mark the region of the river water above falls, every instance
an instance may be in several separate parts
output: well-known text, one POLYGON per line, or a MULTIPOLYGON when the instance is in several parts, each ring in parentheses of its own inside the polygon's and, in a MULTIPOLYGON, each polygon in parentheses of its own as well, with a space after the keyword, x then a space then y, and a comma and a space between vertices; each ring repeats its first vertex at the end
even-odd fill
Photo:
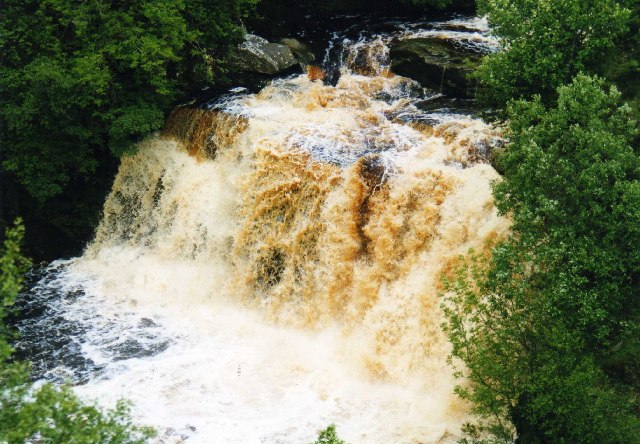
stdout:
POLYGON ((507 222, 496 215, 489 183, 499 177, 486 160, 499 137, 494 129, 416 82, 390 73, 389 46, 393 39, 440 38, 479 53, 493 45, 481 20, 457 18, 446 22, 396 25, 389 33, 336 34, 328 46, 323 68, 332 82, 312 81, 305 73, 275 80, 255 95, 238 88, 198 108, 183 106, 173 111, 162 134, 141 143, 138 154, 123 160, 94 240, 81 257, 31 271, 29 288, 22 296, 19 353, 32 360, 38 378, 73 382, 79 394, 108 406, 123 397, 132 401, 135 420, 158 428, 161 442, 223 443, 301 443, 313 441, 319 430, 334 422, 342 438, 352 443, 411 443, 456 442, 469 410, 453 393, 453 372, 446 362, 449 345, 441 329, 440 276, 469 248, 482 249, 506 230, 507 222))

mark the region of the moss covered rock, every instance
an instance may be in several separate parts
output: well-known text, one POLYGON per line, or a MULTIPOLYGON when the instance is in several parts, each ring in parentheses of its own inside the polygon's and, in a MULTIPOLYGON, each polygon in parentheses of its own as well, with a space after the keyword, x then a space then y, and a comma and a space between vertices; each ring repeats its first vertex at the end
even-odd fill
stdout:
POLYGON ((448 95, 459 97, 468 97, 473 95, 474 82, 467 77, 476 67, 481 57, 478 53, 462 48, 454 41, 437 37, 419 37, 421 38, 404 39, 393 42, 390 49, 392 71, 396 74, 411 78, 419 82, 424 86, 448 95))

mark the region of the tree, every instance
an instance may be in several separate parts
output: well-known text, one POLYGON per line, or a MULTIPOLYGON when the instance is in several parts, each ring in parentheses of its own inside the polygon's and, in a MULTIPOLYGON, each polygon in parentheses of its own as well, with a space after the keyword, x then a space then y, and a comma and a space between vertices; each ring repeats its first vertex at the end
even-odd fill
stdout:
POLYGON ((0 258, 0 442, 11 444, 19 444, 27 442, 43 442, 59 444, 75 443, 80 444, 111 443, 117 444, 130 443, 143 443, 155 433, 150 429, 134 426, 128 415, 128 408, 125 402, 119 402, 114 410, 103 412, 94 406, 82 403, 68 387, 57 388, 49 384, 34 388, 29 380, 27 364, 10 361, 12 350, 8 342, 9 332, 6 328, 4 321, 22 285, 24 273, 30 265, 30 261, 23 257, 20 252, 20 244, 25 230, 18 219, 13 227, 6 230, 4 243, 0 258))
POLYGON ((107 0, 87 2, 76 0, 5 0, 0 15, 0 120, 1 168, 8 174, 4 181, 14 213, 27 214, 29 218, 49 221, 64 230, 77 231, 76 225, 91 225, 95 216, 111 181, 116 158, 134 150, 135 144, 148 134, 161 128, 166 114, 178 98, 212 83, 223 73, 228 50, 242 35, 241 20, 252 10, 257 0, 135 0, 126 2, 107 0), (54 206, 45 206, 57 196, 63 196, 54 206), (67 204, 74 200, 82 206, 67 204), (19 202, 30 198, 26 205, 19 202))
POLYGON ((615 88, 605 92, 603 79, 579 75, 567 86, 559 87, 557 105, 546 108, 538 95, 531 101, 516 101, 509 106, 510 144, 499 160, 505 179, 493 186, 498 211, 513 218, 511 234, 486 254, 467 258, 456 274, 448 277, 448 292, 444 304, 447 321, 445 326, 453 346, 452 356, 464 362, 469 385, 457 388, 460 395, 471 401, 484 421, 467 429, 479 439, 482 429, 507 442, 516 435, 524 442, 640 442, 637 396, 640 392, 640 351, 637 338, 640 331, 639 287, 640 251, 640 158, 630 144, 638 129, 628 107, 619 105, 620 95, 615 88))
POLYGON ((636 119, 640 119, 640 0, 621 0, 621 3, 631 12, 631 16, 629 20, 629 30, 615 47, 611 49, 607 55, 607 62, 602 72, 605 77, 615 83, 621 91, 623 95, 623 99, 631 105, 636 119))
POLYGON ((480 94, 481 99, 493 105, 504 106, 510 99, 529 98, 538 93, 546 103, 553 98, 557 88, 567 83, 580 72, 595 73, 601 71, 602 64, 606 64, 605 51, 612 47, 625 31, 630 12, 614 0, 478 0, 479 14, 487 14, 494 34, 501 39, 502 50, 484 58, 476 76, 484 87, 480 94))

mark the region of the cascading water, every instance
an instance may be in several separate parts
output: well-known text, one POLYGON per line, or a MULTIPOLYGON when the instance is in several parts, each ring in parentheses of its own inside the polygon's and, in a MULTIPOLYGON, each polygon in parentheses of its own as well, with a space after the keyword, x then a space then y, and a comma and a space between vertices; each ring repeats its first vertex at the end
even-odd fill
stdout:
POLYGON ((335 422, 343 439, 353 443, 455 442, 469 410, 453 393, 454 377, 446 359, 450 347, 440 327, 443 320, 439 307, 440 277, 468 248, 483 249, 507 229, 507 221, 496 215, 489 183, 499 177, 486 160, 489 148, 499 140, 498 133, 479 119, 445 110, 423 111, 419 105, 438 98, 411 80, 389 73, 387 40, 421 32, 440 32, 467 44, 490 42, 476 21, 448 21, 456 29, 404 27, 400 34, 341 39, 341 73, 334 87, 302 75, 276 80, 257 94, 234 92, 200 108, 178 107, 170 116, 164 132, 142 143, 137 155, 123 159, 94 241, 81 258, 53 263, 30 288, 22 308, 36 314, 19 325, 23 343, 43 378, 78 382, 77 392, 109 405, 122 396, 132 400, 135 419, 159 428, 162 442, 279 443, 312 442, 319 429, 335 422), (54 334, 48 346, 34 346, 41 331, 54 334))

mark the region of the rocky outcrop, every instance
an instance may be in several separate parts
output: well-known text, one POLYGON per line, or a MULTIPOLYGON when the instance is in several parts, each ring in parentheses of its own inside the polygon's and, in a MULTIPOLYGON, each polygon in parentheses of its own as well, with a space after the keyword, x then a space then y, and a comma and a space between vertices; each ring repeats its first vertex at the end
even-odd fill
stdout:
POLYGON ((392 43, 390 48, 391 68, 394 73, 411 78, 419 82, 424 86, 447 95, 458 97, 472 97, 474 83, 468 77, 480 60, 481 55, 476 52, 469 51, 456 45, 454 41, 436 37, 421 37, 417 38, 398 40, 392 43))
POLYGON ((295 65, 297 61, 289 47, 282 44, 272 43, 261 37, 251 34, 246 34, 244 42, 238 47, 232 58, 231 65, 233 70, 270 75, 274 75, 282 72, 295 65))
POLYGON ((313 53, 308 45, 294 38, 282 38, 280 43, 288 47, 293 54, 297 61, 304 65, 311 65, 315 60, 315 54, 313 53))

